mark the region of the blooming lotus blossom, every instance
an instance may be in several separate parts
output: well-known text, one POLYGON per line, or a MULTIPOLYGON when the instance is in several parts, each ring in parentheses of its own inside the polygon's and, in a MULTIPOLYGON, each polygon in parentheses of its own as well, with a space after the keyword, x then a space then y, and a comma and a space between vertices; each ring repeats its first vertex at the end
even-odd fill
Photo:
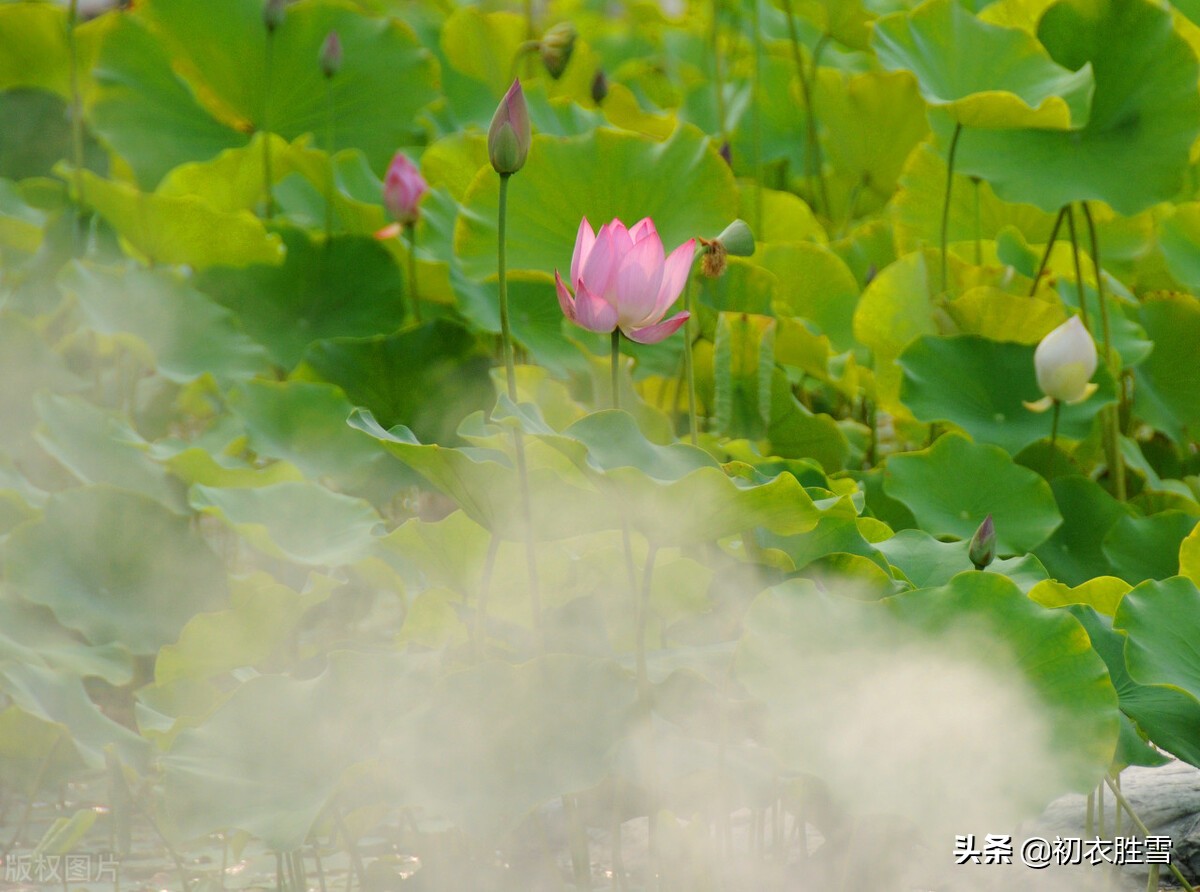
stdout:
POLYGON ((428 185, 415 165, 402 152, 397 152, 388 168, 383 191, 383 201, 390 215, 401 225, 409 225, 415 223, 419 217, 419 202, 428 189, 428 185))
POLYGON ((1055 402, 1078 403, 1084 401, 1096 391, 1097 385, 1089 382, 1097 367, 1098 359, 1095 343, 1078 316, 1074 316, 1044 337, 1036 349, 1034 358, 1037 381, 1046 397, 1042 400, 1026 406, 1037 411, 1043 411, 1055 402))
POLYGON ((664 321, 663 317, 682 292, 692 265, 696 241, 691 238, 667 256, 653 222, 646 217, 629 229, 617 218, 594 232, 585 216, 579 226, 570 271, 573 296, 557 270, 555 274, 560 305, 567 318, 583 328, 600 333, 610 333, 618 328, 631 340, 646 344, 659 342, 678 330, 690 316, 684 311, 664 321))

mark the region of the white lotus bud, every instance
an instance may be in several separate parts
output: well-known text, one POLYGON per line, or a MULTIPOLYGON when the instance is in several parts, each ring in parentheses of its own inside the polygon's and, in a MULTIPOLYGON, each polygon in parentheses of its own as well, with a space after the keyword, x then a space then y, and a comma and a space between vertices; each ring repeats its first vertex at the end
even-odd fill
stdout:
POLYGON ((1046 335, 1036 349, 1034 358, 1037 380, 1040 388, 1049 398, 1062 402, 1077 403, 1087 399, 1096 389, 1096 385, 1089 382, 1097 367, 1098 358, 1095 343, 1078 316, 1072 316, 1069 320, 1046 335))

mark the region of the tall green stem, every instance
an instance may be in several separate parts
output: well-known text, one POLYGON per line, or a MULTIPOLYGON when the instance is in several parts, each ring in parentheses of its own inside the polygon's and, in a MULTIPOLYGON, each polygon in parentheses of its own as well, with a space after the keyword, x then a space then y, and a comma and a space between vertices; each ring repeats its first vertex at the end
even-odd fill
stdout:
POLYGON ((334 198, 335 188, 334 141, 335 103, 333 88, 333 78, 326 76, 326 92, 327 96, 326 111, 326 147, 329 163, 329 179, 327 185, 325 207, 325 235, 327 244, 331 237, 333 228, 334 198))
MULTIPOLYGON (((85 203, 83 174, 84 158, 83 115, 79 82, 77 41, 75 32, 78 15, 78 0, 71 0, 68 7, 67 32, 69 75, 69 85, 71 93, 71 130, 74 171, 73 176, 78 206, 82 209, 85 203)), ((81 229, 78 213, 76 217, 75 234, 77 242, 81 237, 81 229)))
POLYGON ((619 387, 620 349, 620 328, 614 328, 611 337, 611 359, 610 364, 611 376, 612 406, 615 410, 620 408, 619 387))
MULTIPOLYGON (((544 647, 539 580, 534 535, 529 477, 521 427, 513 427, 515 452, 521 495, 521 503, 533 628, 538 651, 544 647)), ((502 345, 506 369, 507 394, 514 407, 518 399, 515 374, 515 365, 509 317, 506 262, 507 196, 509 174, 500 174, 500 184, 498 214, 498 281, 502 345)))
POLYGON ((263 105, 260 122, 259 131, 262 138, 265 220, 274 216, 274 207, 272 189, 273 184, 272 163, 270 144, 269 113, 274 51, 274 29, 268 28, 266 32, 266 41, 263 92, 263 105))
POLYGON ((1086 292, 1085 283, 1082 276, 1082 269, 1073 209, 1069 204, 1066 208, 1069 233, 1072 246, 1072 253, 1077 285, 1077 294, 1081 320, 1085 328, 1090 334, 1091 328, 1089 322, 1086 303, 1086 292))
POLYGON ((941 259, 941 289, 943 293, 948 290, 948 228, 949 214, 953 183, 955 155, 962 128, 961 123, 956 125, 948 150, 946 187, 942 213, 940 239, 941 259))
POLYGON ((1064 206, 1060 210, 1053 225, 1052 229, 1033 279, 1029 293, 1031 297, 1035 294, 1041 277, 1048 263, 1049 257, 1057 238, 1058 233, 1069 206, 1064 206))
POLYGON ((1088 202, 1081 202, 1088 229, 1091 252, 1094 268, 1102 332, 1105 363, 1118 385, 1119 405, 1107 410, 1108 419, 1107 430, 1110 467, 1113 477, 1115 496, 1121 501, 1125 501, 1126 493, 1124 461, 1120 449, 1120 414, 1125 405, 1126 396, 1118 365, 1118 360, 1112 348, 1109 314, 1104 289, 1100 249, 1093 217, 1088 202))
MULTIPOLYGON (((1111 778, 1106 776, 1105 781, 1112 791, 1119 807, 1124 808, 1143 837, 1151 836, 1149 829, 1133 810, 1130 804, 1121 791, 1111 778)), ((1174 863, 1168 862, 1169 869, 1183 888, 1189 892, 1197 892, 1194 888, 1181 873, 1174 863)))
MULTIPOLYGON (((421 323, 421 315, 417 279, 417 267, 415 247, 415 223, 406 223, 404 228, 408 244, 408 277, 410 304, 414 319, 417 324, 421 323)), ((506 314, 506 299, 501 302, 506 314)), ((511 375, 511 368, 508 373, 511 375)))
POLYGON ((684 307, 689 315, 684 326, 684 357, 685 375, 687 380, 689 433, 692 446, 698 445, 697 402, 695 384, 693 352, 693 336, 692 297, 695 282, 694 278, 690 278, 684 289, 684 307))
POLYGON ((505 364, 508 396, 516 404, 517 398, 514 358, 508 309, 506 271, 506 239, 507 193, 510 174, 500 174, 500 182, 498 220, 498 263, 500 316, 502 345, 505 364))
POLYGON ((761 47, 762 43, 761 26, 761 0, 751 0, 752 7, 753 57, 753 72, 751 104, 754 148, 755 182, 756 205, 755 210, 755 233, 763 233, 763 168, 761 96, 761 47))
POLYGON ((1053 403, 1051 434, 1051 446, 1055 446, 1056 442, 1060 418, 1061 408, 1061 401, 1055 399, 1053 403))
POLYGON ((726 112, 724 90, 724 69, 720 45, 719 20, 720 0, 712 0, 712 16, 710 38, 714 71, 713 84, 715 92, 716 107, 718 120, 718 129, 722 142, 727 138, 726 121, 726 112))
POLYGON ((982 248, 981 200, 980 195, 981 182, 980 177, 971 177, 974 189, 975 244, 975 261, 976 265, 983 265, 982 248))

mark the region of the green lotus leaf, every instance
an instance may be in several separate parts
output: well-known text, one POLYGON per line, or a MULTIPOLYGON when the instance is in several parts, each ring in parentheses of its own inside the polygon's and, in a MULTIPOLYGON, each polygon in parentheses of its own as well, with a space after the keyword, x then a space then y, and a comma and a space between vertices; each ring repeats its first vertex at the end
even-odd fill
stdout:
POLYGON ((58 744, 66 733, 62 725, 41 718, 14 705, 8 705, 0 714, 0 784, 20 795, 32 797, 44 790, 48 792, 78 777, 87 770, 87 766, 73 746, 62 746, 58 744))
POLYGON ((1048 56, 1045 49, 1026 31, 984 23, 954 0, 928 0, 910 12, 893 14, 880 19, 873 29, 872 46, 884 69, 913 71, 924 99, 932 106, 943 110, 961 126, 969 128, 1040 128, 1056 130, 1075 130, 1087 123, 1094 84, 1090 65, 1064 67, 1048 56))
POLYGON ((138 254, 153 263, 184 264, 199 269, 222 265, 279 264, 283 258, 282 246, 277 235, 267 232, 261 222, 247 211, 225 213, 217 211, 195 196, 173 197, 144 193, 127 184, 101 178, 85 170, 75 173, 60 171, 60 175, 73 181, 79 177, 85 202, 108 221, 126 243, 138 254))
POLYGON ((1200 748, 1195 744, 1196 732, 1200 727, 1200 705, 1184 692, 1160 686, 1140 685, 1132 679, 1126 666, 1124 635, 1113 630, 1111 618, 1098 613, 1091 606, 1076 605, 1067 607, 1087 631, 1093 648, 1106 663, 1114 687, 1117 691, 1122 715, 1121 735, 1114 757, 1114 766, 1133 764, 1155 766, 1167 761, 1159 751, 1148 746, 1143 738, 1148 735, 1155 743, 1186 759, 1190 753, 1200 757, 1200 748))
POLYGON ((874 803, 886 812, 907 815, 923 827, 965 819, 983 805, 973 797, 982 783, 1006 794, 984 797, 993 817, 1036 813, 1058 790, 1084 790, 1106 772, 1118 734, 1117 700, 1102 660, 1091 651, 1086 633, 1072 617, 1039 607, 1028 600, 1011 581, 992 573, 961 573, 944 587, 905 593, 877 602, 863 602, 820 592, 810 581, 791 581, 758 595, 747 613, 735 663, 736 676, 751 694, 767 703, 767 742, 786 765, 821 777, 834 795, 851 802, 870 788, 874 803), (976 770, 970 796, 944 770, 946 760, 960 756, 967 747, 976 770), (910 767, 898 780, 884 766, 902 762, 910 767), (988 689, 987 709, 978 709, 980 685, 988 689), (1029 765, 1038 765, 1037 779, 1027 775, 1029 765), (931 749, 928 729, 938 729, 931 749))
POLYGON ((831 415, 814 413, 800 403, 793 393, 784 372, 777 367, 772 374, 768 423, 768 438, 771 452, 783 458, 815 460, 826 472, 833 473, 845 467, 850 450, 846 436, 831 415))
POLYGON ((1122 517, 1128 516, 1131 510, 1110 496, 1099 484, 1080 476, 1057 477, 1050 483, 1063 523, 1048 540, 1036 549, 1035 553, 1054 578, 1071 586, 1081 585, 1093 577, 1118 575, 1102 549, 1104 539, 1122 517))
POLYGON ((1044 606, 1053 608, 1077 604, 1086 605, 1099 614, 1110 618, 1114 616, 1121 599, 1132 587, 1127 581, 1111 576, 1098 576, 1074 587, 1070 587, 1054 580, 1047 580, 1037 585, 1029 593, 1030 598, 1044 606))
POLYGON ((243 422, 248 447, 259 455, 281 459, 293 465, 310 478, 332 480, 339 488, 378 502, 391 497, 399 486, 412 483, 411 475, 403 473, 375 441, 361 432, 348 428, 344 422, 354 407, 340 389, 325 383, 294 380, 283 382, 253 380, 229 395, 229 409, 243 422))
MULTIPOLYGON (((968 334, 945 338, 927 336, 916 339, 897 360, 903 371, 901 400, 921 422, 950 421, 966 430, 977 441, 999 445, 1014 456, 1027 446, 1050 435, 1050 415, 1027 410, 1022 402, 1040 399, 1033 360, 1034 346, 994 341, 968 334)), ((1074 439, 1086 439, 1101 408, 1115 401, 1115 389, 1110 375, 1102 368, 1096 375, 1099 390, 1082 404, 1061 406, 1058 435, 1074 439)))
POLYGON ((1200 217, 1200 202, 1183 202, 1176 205, 1173 212, 1162 221, 1159 236, 1159 243, 1168 269, 1172 276, 1191 291, 1200 290, 1200 217))
POLYGON ((137 734, 106 715, 89 696, 80 677, 33 663, 6 661, 0 669, 0 687, 15 705, 30 715, 55 725, 67 732, 69 741, 78 755, 92 771, 104 768, 109 754, 115 754, 128 765, 142 772, 150 770, 151 745, 137 734))
POLYGON ((357 561, 371 550, 382 521, 370 504, 362 500, 341 495, 310 482, 285 482, 257 488, 225 489, 196 485, 190 489, 189 501, 196 510, 215 515, 264 553, 304 565, 333 567, 357 561))
POLYGON ((422 701, 420 671, 396 654, 341 652, 332 655, 328 669, 316 678, 298 680, 282 675, 260 675, 247 681, 198 726, 181 729, 162 758, 164 803, 180 834, 188 838, 234 828, 256 835, 272 850, 287 852, 300 848, 350 765, 374 755, 384 725, 422 701), (305 746, 295 745, 298 728, 304 728, 305 746))
MULTIPOLYGON (((14 89, 0 93, 0 115, 5 121, 5 129, 0 138, 0 175, 17 181, 37 177, 50 177, 59 159, 74 156, 73 138, 68 101, 55 94, 39 89, 14 89)), ((95 170, 105 170, 108 163, 107 155, 86 129, 81 133, 84 165, 95 170)), ((34 4, 4 4, 0 11, 21 7, 32 8, 34 4)))
MULTIPOLYGON (((954 175, 947 226, 947 239, 949 244, 974 242, 976 238, 986 241, 1000 238, 1003 232, 1011 227, 1018 231, 1026 242, 1034 245, 1048 241, 1055 217, 1031 203, 1017 203, 1000 199, 986 180, 974 180, 958 171, 954 175)), ((897 248, 902 254, 940 243, 942 209, 945 196, 947 163, 927 141, 909 155, 898 181, 899 189, 893 201, 897 248)), ((1038 257, 1032 261, 1035 268, 1038 257)))
POLYGON ((128 649, 119 643, 91 646, 80 641, 77 635, 57 622, 52 612, 46 608, 13 599, 0 601, 0 651, 4 659, 46 667, 68 676, 100 678, 115 686, 127 685, 133 678, 133 659, 128 649))
MULTIPOLYGON (((586 136, 564 140, 535 137, 529 156, 537 160, 511 179, 508 196, 507 257, 510 270, 568 271, 581 218, 585 215, 596 229, 616 216, 630 226, 646 215, 652 218, 668 252, 692 237, 719 232, 737 216, 738 196, 732 174, 709 139, 691 127, 682 126, 664 143, 626 132, 599 129, 586 136)), ((495 275, 499 178, 491 169, 480 171, 464 198, 454 237, 455 251, 467 276, 481 279, 495 275)))
POLYGON ((368 18, 348 3, 308 1, 289 6, 285 21, 274 34, 273 63, 269 81, 266 72, 266 36, 261 3, 251 0, 218 0, 201 8, 183 0, 156 0, 121 18, 105 37, 94 75, 98 85, 91 116, 96 130, 134 170, 142 186, 152 187, 173 167, 184 162, 205 160, 225 149, 246 145, 247 135, 265 125, 290 141, 307 133, 324 133, 329 90, 336 110, 335 146, 362 148, 374 169, 383 171, 398 143, 411 141, 415 114, 436 97, 437 65, 400 20, 368 18), (321 45, 330 31, 337 31, 344 48, 344 65, 328 85, 316 62, 321 45), (384 83, 403 83, 403 89, 377 89, 384 83))
POLYGON ((49 607, 64 626, 80 631, 91 644, 123 643, 135 654, 151 654, 176 639, 182 627, 197 610, 218 609, 227 599, 226 578, 222 564, 186 520, 145 496, 107 486, 91 486, 57 493, 48 503, 43 518, 23 525, 12 533, 6 552, 5 567, 10 584, 27 600, 49 607))
POLYGON ((1135 411, 1153 425, 1178 441, 1195 438, 1194 428, 1200 420, 1200 365, 1195 360, 1195 345, 1200 337, 1200 300, 1185 294, 1157 294, 1148 298, 1139 308, 1138 318, 1147 335, 1154 343, 1153 352, 1135 370, 1135 411))
POLYGON ((633 716, 636 692, 632 678, 615 663, 569 654, 551 654, 519 665, 490 661, 446 676, 405 723, 404 733, 386 755, 396 764, 407 802, 449 819, 472 835, 487 836, 513 826, 535 806, 567 792, 581 792, 598 784, 612 769, 613 752, 633 716))
POLYGON ((234 312, 249 335, 266 347, 275 361, 286 368, 293 368, 313 341, 339 337, 365 337, 397 330, 403 319, 405 289, 398 269, 390 254, 373 239, 359 236, 336 236, 327 243, 309 236, 301 230, 288 228, 280 231, 288 252, 282 266, 259 264, 242 269, 219 267, 208 270, 195 278, 197 288, 234 312))
POLYGON ((235 577, 231 584, 230 605, 226 610, 194 615, 184 627, 177 642, 163 647, 155 660, 154 679, 159 686, 181 680, 203 679, 241 667, 255 666, 266 660, 278 647, 289 639, 305 612, 328 598, 336 583, 329 577, 310 577, 311 584, 302 594, 276 581, 265 572, 245 577, 235 577))
POLYGON ((982 286, 971 289, 944 305, 947 314, 964 334, 978 335, 993 341, 1001 341, 1035 345, 1047 334, 1067 319, 1064 309, 1059 300, 1010 294, 996 287, 982 286))
POLYGON ((834 205, 833 214, 853 219, 882 208, 891 198, 905 163, 912 150, 929 132, 924 113, 924 105, 913 78, 905 72, 871 71, 849 75, 829 69, 821 69, 814 85, 814 100, 822 127, 821 142, 825 158, 831 168, 830 198, 834 205), (887 132, 888 139, 863 139, 856 135, 866 132, 887 132))
MULTIPOLYGON (((1037 36, 1057 64, 1080 71, 1090 63, 1095 80, 1090 117, 1081 131, 1063 131, 1032 129, 963 129, 957 146, 956 170, 985 178, 1005 200, 1030 202, 1051 213, 1073 200, 1104 200, 1121 214, 1131 215, 1176 196, 1182 186, 1192 144, 1200 128, 1200 95, 1195 88, 1200 66, 1190 46, 1174 26, 1171 11, 1150 0, 1061 0, 1042 15, 1037 36)), ((951 117, 933 113, 932 122, 944 144, 956 124, 951 117)))
POLYGON ((613 410, 589 414, 563 432, 562 438, 587 446, 586 466, 604 475, 597 483, 626 515, 632 525, 658 546, 701 544, 763 526, 782 535, 804 532, 815 526, 822 512, 792 474, 785 472, 762 483, 729 476, 700 450, 680 444, 660 448, 646 441, 630 414, 613 410), (695 512, 698 503, 706 506, 705 512, 695 512))
POLYGON ((1200 664, 1193 645, 1200 630, 1197 619, 1200 614, 1200 591, 1192 581, 1184 577, 1175 577, 1165 580, 1148 580, 1137 586, 1122 599, 1113 621, 1113 628, 1126 634, 1125 656, 1131 677, 1140 684, 1168 686, 1187 693, 1194 699, 1200 701, 1200 664))
POLYGON ((852 326, 854 312, 860 290, 850 270, 838 256, 823 246, 804 243, 764 245, 753 259, 779 278, 779 286, 772 307, 775 315, 782 317, 799 317, 814 323, 839 353, 855 347, 852 326))
POLYGON ((146 347, 149 361, 161 375, 182 384, 207 374, 223 385, 252 377, 269 369, 270 362, 265 350, 242 331, 233 314, 188 285, 186 281, 171 273, 126 267, 119 272, 76 262, 67 267, 59 279, 60 285, 77 300, 89 324, 100 334, 137 337, 146 347))
POLYGON ((465 594, 476 590, 480 568, 483 564, 488 545, 487 531, 472 520, 465 512, 455 511, 440 521, 430 522, 415 518, 407 521, 380 541, 380 554, 394 557, 400 562, 460 594, 465 594))
MULTIPOLYGON (((744 220, 750 217, 761 199, 763 211, 762 230, 754 232, 756 245, 761 246, 773 242, 812 242, 818 244, 828 244, 828 236, 808 204, 794 193, 766 188, 759 189, 749 185, 739 185, 739 217, 744 220)), ((704 233, 708 237, 716 237, 720 232, 704 233)))
POLYGON ((1150 579, 1163 579, 1180 574, 1180 545, 1197 525, 1197 518, 1183 511, 1169 510, 1145 517, 1125 516, 1118 518, 1103 540, 1102 551, 1115 569, 1115 575, 1134 585, 1150 579))
POLYGON ((715 409, 716 421, 721 431, 731 438, 761 439, 766 433, 770 410, 772 376, 775 369, 774 356, 775 320, 767 316, 721 312, 718 317, 714 353, 715 409))
POLYGON ((492 400, 492 387, 488 374, 490 360, 475 337, 456 323, 441 320, 392 334, 360 339, 344 338, 320 341, 310 346, 294 375, 301 380, 320 379, 339 386, 353 404, 367 408, 386 425, 404 424, 421 438, 443 443, 452 441, 459 424, 468 413, 486 408, 492 400), (427 398, 432 392, 439 395, 435 402, 427 398))
POLYGON ((14 87, 35 87, 54 92, 61 96, 69 96, 71 90, 68 72, 67 16, 64 9, 53 4, 13 3, 0 6, 0 44, 4 45, 6 51, 0 59, 0 90, 8 90, 14 87))
POLYGON ((1031 550, 1046 540, 1062 521, 1049 486, 1035 473, 1014 463, 1005 451, 995 446, 972 442, 959 435, 948 434, 939 438, 932 447, 916 452, 890 456, 887 463, 884 490, 911 510, 924 530, 934 535, 950 535, 969 540, 987 516, 991 515, 995 524, 998 551, 1002 553, 1021 553, 1031 550))
MULTIPOLYGON (((373 436, 394 456, 456 502, 470 518, 496 535, 510 539, 521 539, 525 528, 522 511, 522 490, 515 464, 505 453, 490 449, 454 448, 422 444, 407 428, 397 427, 390 431, 382 427, 369 411, 355 408, 348 420, 349 426, 373 436)), ((585 478, 576 472, 534 465, 529 472, 532 519, 536 536, 545 539, 566 538, 596 529, 615 528, 618 524, 612 508, 585 478)))
POLYGON ((164 468, 150 456, 148 443, 119 416, 105 411, 80 398, 40 394, 34 400, 45 431, 38 439, 43 448, 84 483, 108 483, 146 496, 178 512, 184 509, 183 493, 170 480, 164 468))
POLYGON ((17 452, 38 419, 31 396, 40 390, 62 393, 80 390, 85 385, 68 368, 61 356, 48 347, 33 324, 22 315, 10 311, 0 314, 0 379, 11 383, 0 390, 0 416, 6 421, 0 427, 0 445, 17 452))

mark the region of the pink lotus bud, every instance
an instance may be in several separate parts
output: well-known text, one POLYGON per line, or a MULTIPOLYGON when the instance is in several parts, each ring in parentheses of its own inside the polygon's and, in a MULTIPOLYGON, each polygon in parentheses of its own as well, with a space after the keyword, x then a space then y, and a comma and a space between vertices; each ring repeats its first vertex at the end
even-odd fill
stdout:
POLYGON ((685 311, 663 321, 663 317, 682 292, 689 276, 697 240, 691 238, 667 256, 653 222, 646 217, 629 230, 616 218, 595 233, 585 217, 578 230, 570 271, 573 296, 556 269, 556 285, 561 309, 570 320, 583 328, 600 333, 610 333, 618 327, 631 340, 641 343, 657 343, 679 329, 690 316, 685 311))
POLYGON ((402 225, 414 224, 419 217, 419 203, 422 197, 428 190, 428 185, 415 165, 402 152, 396 152, 388 169, 383 190, 383 202, 391 217, 402 225))
POLYGON ((989 513, 979 527, 969 543, 969 558, 977 570, 982 570, 992 563, 996 555, 996 534, 992 517, 989 513))
POLYGON ((527 105, 518 78, 512 85, 500 102, 491 122, 488 134, 488 152, 493 168, 502 175, 510 175, 520 170, 526 162, 532 137, 527 105))
POLYGON ((330 31, 322 45, 319 56, 319 60, 322 71, 327 78, 332 78, 341 69, 343 58, 343 51, 341 42, 337 31, 330 31))

